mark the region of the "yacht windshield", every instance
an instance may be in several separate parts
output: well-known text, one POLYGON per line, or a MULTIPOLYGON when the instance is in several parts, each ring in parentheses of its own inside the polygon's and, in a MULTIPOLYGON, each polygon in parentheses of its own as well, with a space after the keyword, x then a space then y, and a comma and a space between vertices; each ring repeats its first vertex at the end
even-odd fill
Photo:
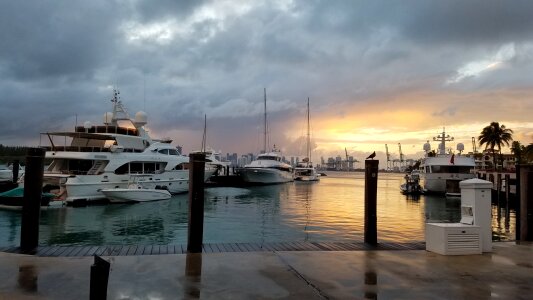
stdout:
POLYGON ((280 159, 279 157, 275 156, 260 156, 256 159, 259 160, 270 160, 279 161, 280 159))

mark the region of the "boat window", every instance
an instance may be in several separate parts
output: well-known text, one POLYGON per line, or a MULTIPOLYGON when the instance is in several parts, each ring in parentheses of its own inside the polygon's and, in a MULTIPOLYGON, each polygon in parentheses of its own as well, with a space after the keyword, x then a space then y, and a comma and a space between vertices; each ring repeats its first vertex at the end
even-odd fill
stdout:
POLYGON ((169 154, 169 150, 167 149, 160 149, 158 152, 162 154, 167 155, 169 154))
POLYGON ((181 163, 179 164, 172 169, 173 170, 185 170, 189 169, 188 166, 190 164, 186 163, 181 163))
POLYGON ((259 160, 270 160, 279 161, 280 159, 279 157, 275 156, 260 156, 256 159, 259 160))
POLYGON ((178 151, 175 149, 168 149, 168 154, 171 155, 179 155, 178 151))
POLYGON ((113 172, 116 174, 127 174, 129 170, 129 163, 127 163, 123 165, 118 168, 113 172))
POLYGON ((133 162, 129 164, 130 166, 129 173, 132 174, 142 174, 143 172, 143 163, 141 162, 133 162))
POLYGON ((471 168, 473 167, 467 166, 459 166, 452 165, 448 166, 431 166, 432 173, 470 173, 471 168))

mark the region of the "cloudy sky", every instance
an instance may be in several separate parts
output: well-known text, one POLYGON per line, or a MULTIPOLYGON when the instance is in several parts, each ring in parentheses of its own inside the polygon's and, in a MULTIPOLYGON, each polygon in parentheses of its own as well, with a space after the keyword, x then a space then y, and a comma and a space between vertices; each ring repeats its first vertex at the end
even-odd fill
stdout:
POLYGON ((257 152, 262 146, 263 88, 267 89, 270 141, 290 155, 303 154, 302 136, 305 132, 306 100, 310 97, 312 132, 316 157, 343 154, 345 148, 359 160, 375 149, 383 159, 386 143, 395 158, 400 142, 403 152, 412 157, 419 156, 424 142, 441 132, 443 127, 471 152, 471 138, 492 121, 499 121, 515 131, 514 138, 525 144, 533 143, 533 2, 488 0, 468 1, 404 1, 232 0, 228 1, 172 0, 11 1, 1 0, 0 19, 0 129, 0 143, 6 145, 39 145, 39 132, 69 130, 85 121, 100 123, 104 112, 111 110, 112 87, 118 87, 123 102, 132 116, 139 110, 147 111, 151 136, 173 138, 176 145, 183 145, 185 152, 201 148, 204 113, 208 120, 208 145, 223 152, 257 152))

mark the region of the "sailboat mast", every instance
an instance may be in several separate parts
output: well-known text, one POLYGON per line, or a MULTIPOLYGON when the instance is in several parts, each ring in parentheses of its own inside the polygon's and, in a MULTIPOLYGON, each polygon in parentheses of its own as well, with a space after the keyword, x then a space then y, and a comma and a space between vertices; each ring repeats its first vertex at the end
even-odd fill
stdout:
POLYGON ((309 102, 309 98, 308 96, 307 109, 307 153, 308 161, 307 163, 308 167, 311 161, 311 157, 310 140, 310 113, 309 102))
POLYGON ((204 116, 204 129, 202 143, 202 147, 201 147, 202 152, 206 153, 206 140, 207 136, 206 135, 207 130, 206 113, 204 116))
POLYGON ((266 97, 266 88, 264 88, 264 145, 263 149, 264 153, 267 153, 267 114, 266 97))

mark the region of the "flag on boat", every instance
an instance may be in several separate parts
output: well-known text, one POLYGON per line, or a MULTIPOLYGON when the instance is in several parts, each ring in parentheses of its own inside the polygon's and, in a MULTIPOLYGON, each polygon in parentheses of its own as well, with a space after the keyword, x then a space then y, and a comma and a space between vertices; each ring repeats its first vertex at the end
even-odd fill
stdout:
POLYGON ((454 164, 454 158, 455 154, 452 154, 450 161, 450 164, 454 164))

